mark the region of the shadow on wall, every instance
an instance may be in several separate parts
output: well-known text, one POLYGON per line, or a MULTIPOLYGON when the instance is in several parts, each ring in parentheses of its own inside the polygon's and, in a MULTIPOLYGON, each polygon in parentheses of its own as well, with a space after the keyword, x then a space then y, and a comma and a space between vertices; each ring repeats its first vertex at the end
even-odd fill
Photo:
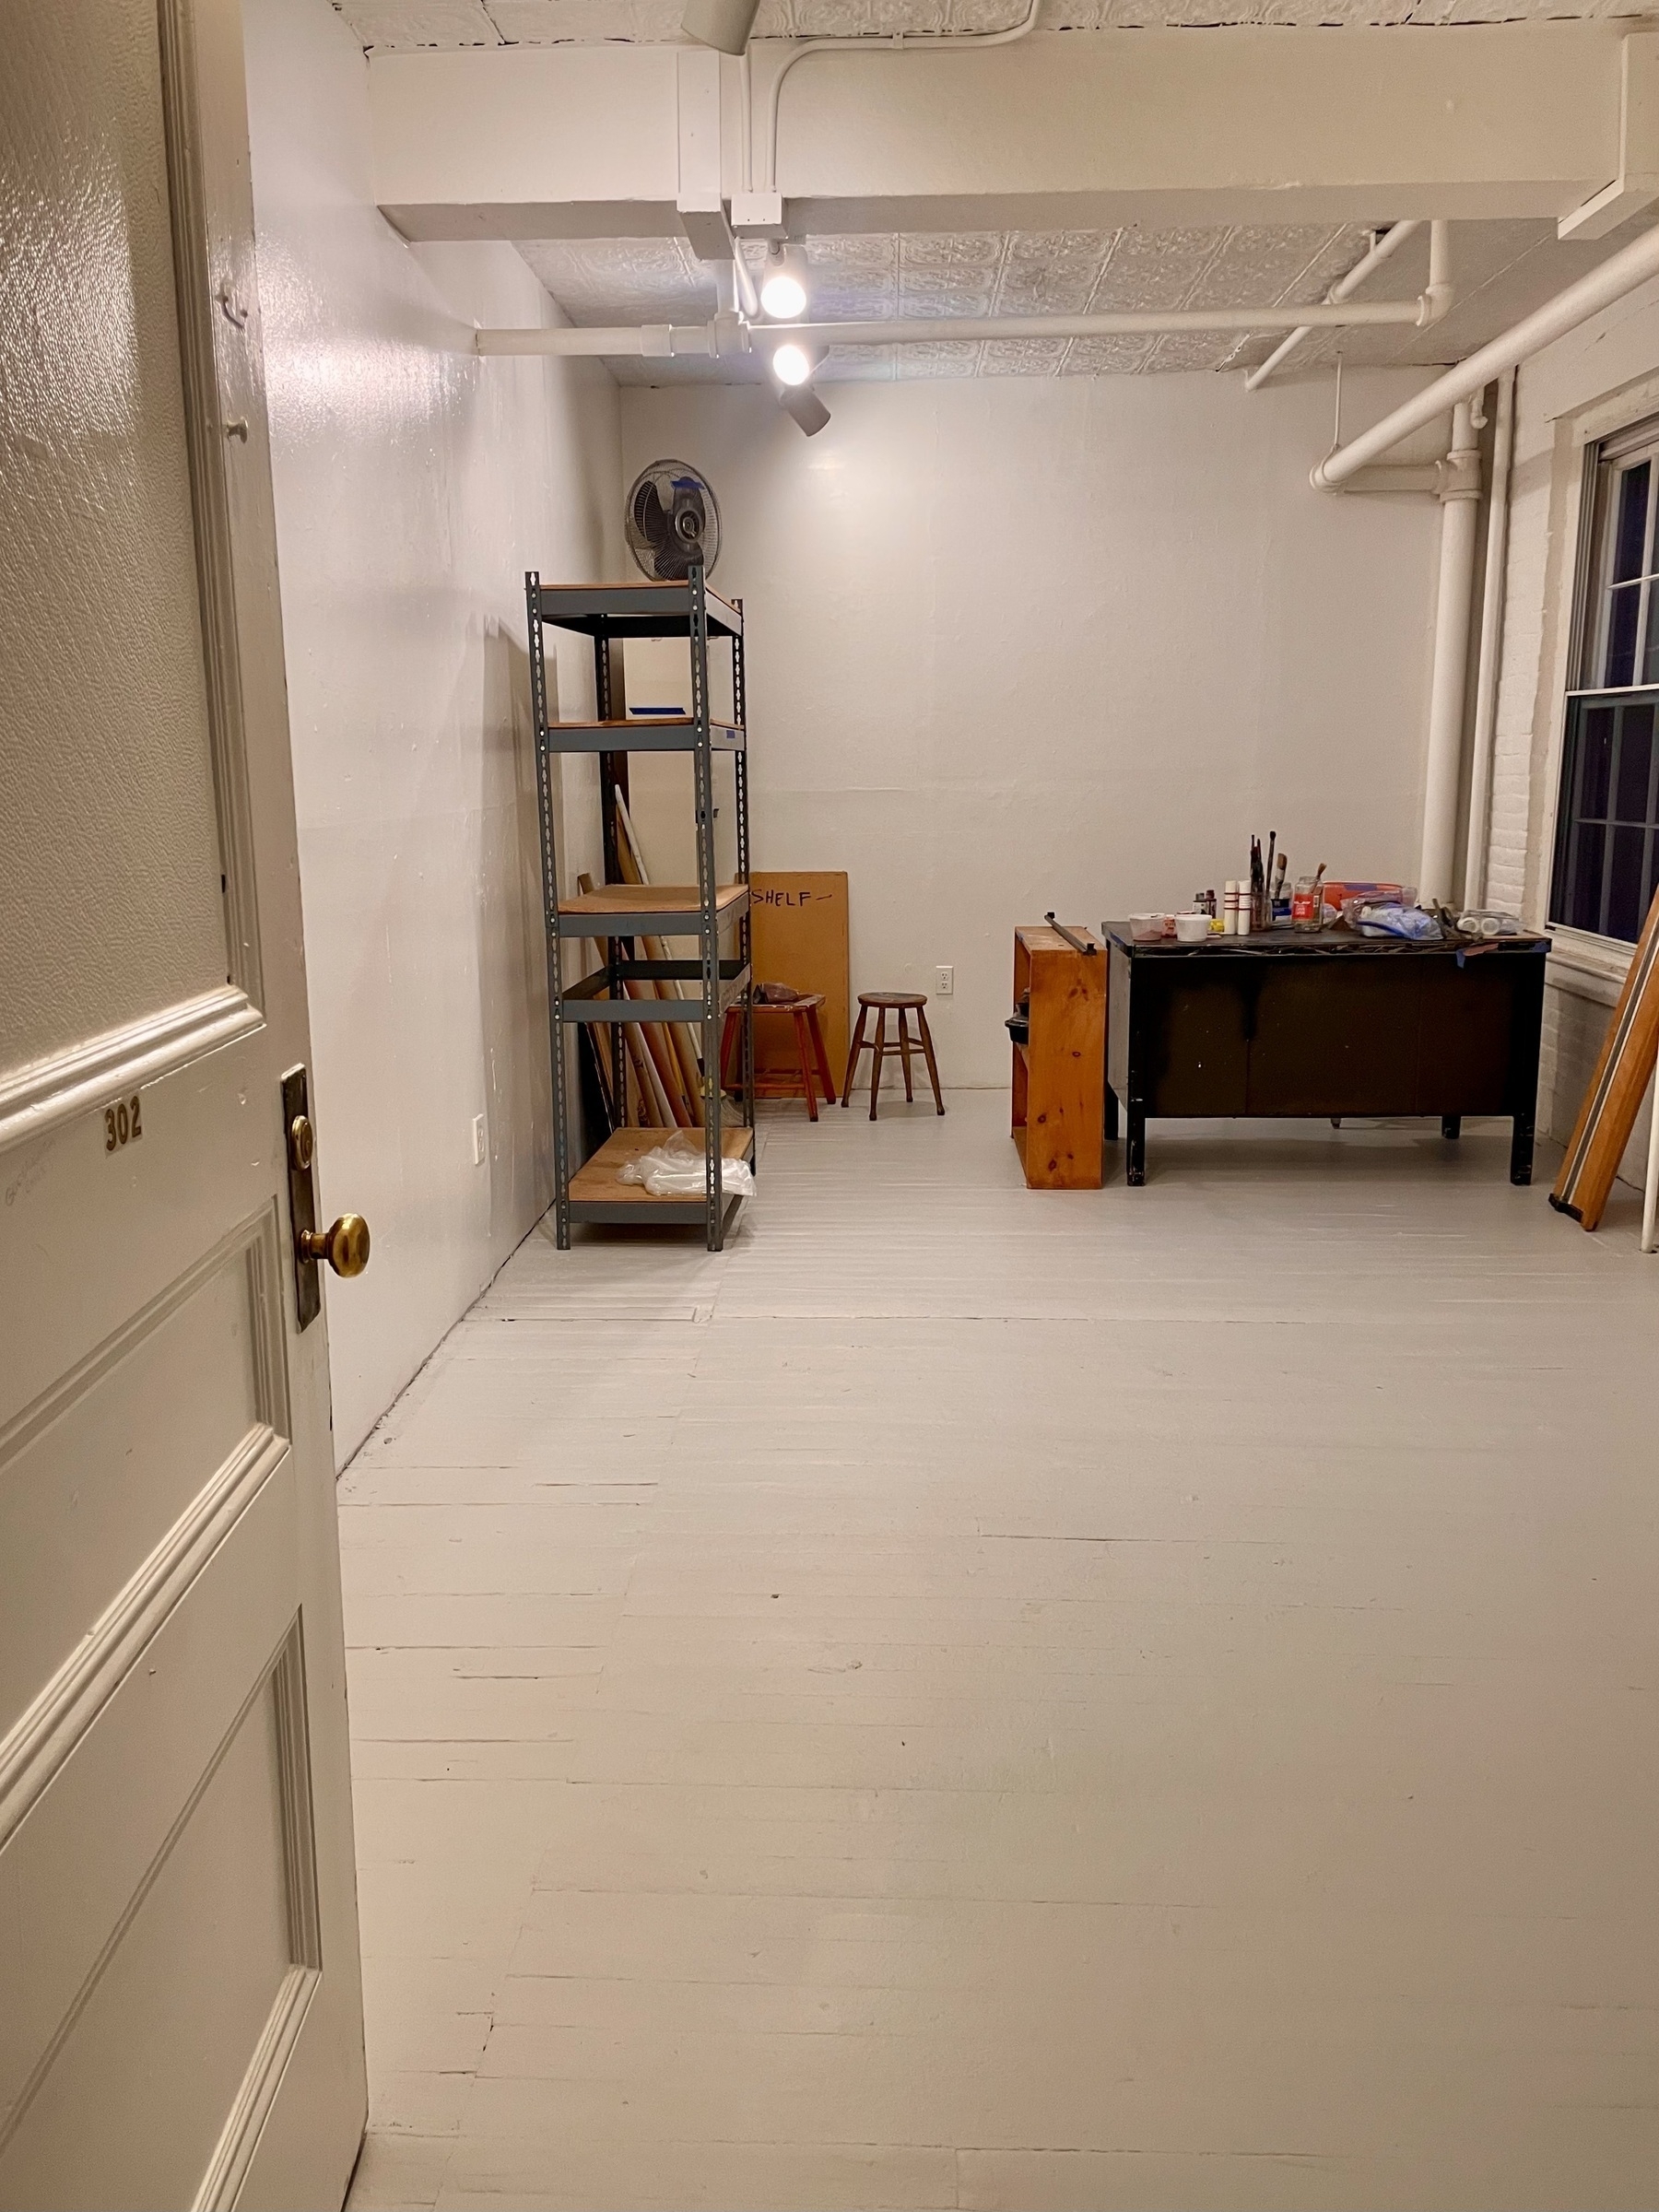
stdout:
POLYGON ((547 1039, 547 1002, 534 727, 529 701, 529 660, 524 648, 499 624, 490 624, 484 639, 482 682, 484 744, 480 762, 480 895, 476 902, 481 1032, 486 1041, 492 1248, 540 1216, 551 1202, 551 1100, 547 1039), (497 1131, 521 1132, 518 1143, 500 1145, 497 1131))

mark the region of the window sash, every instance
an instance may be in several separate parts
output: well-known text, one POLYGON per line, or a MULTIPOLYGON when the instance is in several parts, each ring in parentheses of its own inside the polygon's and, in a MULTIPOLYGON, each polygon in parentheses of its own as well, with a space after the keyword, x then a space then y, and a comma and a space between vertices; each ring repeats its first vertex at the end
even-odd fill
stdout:
POLYGON ((1551 924, 1621 943, 1635 943, 1659 877, 1659 685, 1626 689, 1574 693, 1569 700, 1549 916, 1551 924))
POLYGON ((1650 423, 1637 439, 1624 439, 1597 455, 1595 493, 1596 515, 1591 539, 1594 574, 1585 592, 1593 618, 1583 625, 1587 648, 1575 692, 1641 688, 1659 678, 1659 595, 1653 588, 1659 576, 1659 440, 1650 423), (1635 547, 1626 547, 1627 560, 1618 559, 1627 523, 1625 488, 1641 475, 1643 503, 1635 547), (1622 564, 1630 571, 1621 577, 1615 572, 1622 564))

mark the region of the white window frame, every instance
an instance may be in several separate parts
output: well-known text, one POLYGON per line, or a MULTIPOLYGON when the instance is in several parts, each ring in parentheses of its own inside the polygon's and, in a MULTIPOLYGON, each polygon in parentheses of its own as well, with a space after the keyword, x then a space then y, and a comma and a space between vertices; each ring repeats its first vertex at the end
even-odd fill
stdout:
POLYGON ((1524 912, 1551 939, 1550 981, 1575 993, 1612 1005, 1630 966, 1630 945, 1548 923, 1568 711, 1583 649, 1577 613, 1585 602, 1579 586, 1593 548, 1596 461, 1618 439, 1659 418, 1659 372, 1649 371, 1617 391, 1552 414, 1546 404, 1545 419, 1555 430, 1550 446, 1549 543, 1542 617, 1543 628, 1532 717, 1531 816, 1524 912))

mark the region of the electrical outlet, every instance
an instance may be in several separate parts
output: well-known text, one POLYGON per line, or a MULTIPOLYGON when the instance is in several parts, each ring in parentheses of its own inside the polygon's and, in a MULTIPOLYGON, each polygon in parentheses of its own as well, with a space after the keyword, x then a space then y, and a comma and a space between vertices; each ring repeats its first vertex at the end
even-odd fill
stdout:
POLYGON ((472 1120, 472 1142, 474 1165, 484 1165, 487 1156, 487 1142, 486 1117, 480 1113, 472 1120))
POLYGON ((943 998, 954 995, 954 967, 950 965, 939 965, 935 971, 936 982, 935 986, 936 995, 943 998))

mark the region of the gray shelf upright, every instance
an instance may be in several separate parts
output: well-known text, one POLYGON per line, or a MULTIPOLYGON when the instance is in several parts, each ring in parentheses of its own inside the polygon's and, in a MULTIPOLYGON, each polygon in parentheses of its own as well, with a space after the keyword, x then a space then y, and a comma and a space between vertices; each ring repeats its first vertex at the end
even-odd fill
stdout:
POLYGON ((719 1251, 737 1200, 724 1194, 721 1167, 726 1134, 735 1126, 747 1133, 741 1155, 754 1163, 754 1070, 748 882, 750 871, 743 607, 709 591, 700 564, 680 583, 543 585, 535 571, 525 579, 549 998, 557 1244, 568 1250, 574 1221, 702 1225, 711 1251, 719 1251), (649 1203, 572 1194, 571 1133, 563 1043, 566 1029, 585 1022, 609 1025, 612 1100, 626 1100, 624 1025, 641 1022, 694 1022, 700 1029, 706 1196, 649 1203), (552 758, 562 753, 598 754, 606 886, 622 883, 616 794, 630 751, 685 751, 692 756, 698 868, 697 907, 665 907, 642 885, 634 902, 607 906, 602 915, 560 897, 553 829, 552 758), (683 638, 688 641, 693 712, 685 718, 628 721, 618 646, 629 639, 683 638), (595 665, 595 719, 581 723, 548 721, 544 634, 548 626, 591 637, 595 665), (716 876, 712 762, 724 751, 734 760, 736 811, 735 886, 720 887, 716 876), (734 717, 728 724, 711 719, 709 668, 711 639, 730 641, 734 717), (735 1124, 722 1086, 724 1018, 734 1007, 742 1014, 742 1077, 735 1124), (571 987, 563 981, 563 946, 574 937, 605 944, 605 968, 571 987), (697 938, 695 960, 641 960, 633 940, 647 935, 697 938), (629 981, 687 981, 699 985, 694 997, 634 1000, 625 991, 629 981), (720 959, 720 935, 736 930, 736 958, 720 959))

